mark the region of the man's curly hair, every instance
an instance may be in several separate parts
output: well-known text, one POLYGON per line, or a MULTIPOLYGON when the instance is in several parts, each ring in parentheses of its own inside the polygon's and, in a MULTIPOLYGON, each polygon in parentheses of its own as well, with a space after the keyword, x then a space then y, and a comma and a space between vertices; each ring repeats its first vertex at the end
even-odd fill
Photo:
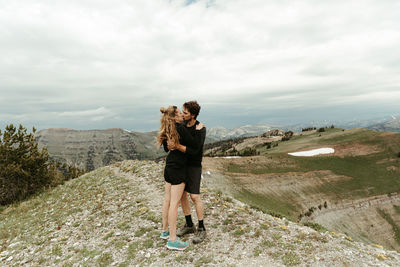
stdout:
POLYGON ((201 108, 197 101, 188 101, 183 104, 183 107, 190 112, 190 114, 195 116, 194 120, 195 119, 197 119, 197 117, 199 114, 201 108))

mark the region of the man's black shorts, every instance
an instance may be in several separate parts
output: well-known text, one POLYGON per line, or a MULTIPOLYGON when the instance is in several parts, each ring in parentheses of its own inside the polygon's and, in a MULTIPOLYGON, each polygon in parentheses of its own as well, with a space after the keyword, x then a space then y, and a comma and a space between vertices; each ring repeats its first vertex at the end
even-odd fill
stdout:
POLYGON ((183 183, 181 182, 185 182, 186 184, 187 171, 185 167, 179 168, 177 168, 166 166, 164 170, 164 175, 165 181, 173 185, 177 185, 183 183))
POLYGON ((200 194, 200 185, 201 181, 202 167, 192 166, 188 166, 187 169, 187 180, 185 188, 185 191, 192 194, 200 194))

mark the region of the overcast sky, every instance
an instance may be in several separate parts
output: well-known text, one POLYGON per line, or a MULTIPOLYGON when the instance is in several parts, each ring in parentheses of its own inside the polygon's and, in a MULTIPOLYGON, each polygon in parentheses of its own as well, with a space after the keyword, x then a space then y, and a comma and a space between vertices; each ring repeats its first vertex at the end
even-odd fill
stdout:
POLYGON ((112 1, 98 0, 0 0, 0 122, 2 130, 6 123, 22 124, 28 127, 35 126, 40 129, 56 127, 82 129, 124 128, 129 130, 146 131, 159 129, 160 106, 179 105, 188 100, 196 99, 202 107, 199 119, 209 127, 222 126, 229 128, 246 124, 291 123, 328 119, 346 120, 376 117, 400 113, 400 0, 339 0, 331 1, 311 0, 281 1, 263 0, 116 0, 112 1))

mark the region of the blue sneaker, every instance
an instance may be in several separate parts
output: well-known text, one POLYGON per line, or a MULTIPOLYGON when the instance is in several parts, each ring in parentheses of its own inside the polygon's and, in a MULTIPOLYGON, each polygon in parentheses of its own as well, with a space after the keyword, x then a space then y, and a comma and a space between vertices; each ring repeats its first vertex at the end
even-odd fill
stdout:
POLYGON ((169 249, 173 250, 177 250, 181 251, 186 249, 189 245, 189 243, 181 241, 178 237, 177 237, 175 241, 168 240, 166 247, 169 249))
POLYGON ((165 240, 169 239, 169 231, 165 232, 163 232, 160 234, 160 238, 165 239, 165 240))

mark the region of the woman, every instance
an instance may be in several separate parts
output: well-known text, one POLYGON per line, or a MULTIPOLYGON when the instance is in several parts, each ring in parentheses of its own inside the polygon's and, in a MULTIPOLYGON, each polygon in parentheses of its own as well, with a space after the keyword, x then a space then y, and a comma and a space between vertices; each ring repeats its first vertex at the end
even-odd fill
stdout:
MULTIPOLYGON (((176 237, 177 212, 180 200, 185 187, 186 173, 186 166, 187 158, 186 154, 178 150, 170 151, 166 159, 166 165, 164 170, 165 188, 165 197, 162 209, 162 219, 163 231, 160 237, 164 239, 168 239, 167 248, 175 250, 183 250, 187 248, 189 244, 176 237)), ((160 108, 162 114, 160 130, 157 139, 159 147, 163 145, 166 152, 168 152, 167 141, 171 141, 175 143, 180 143, 195 149, 197 144, 186 128, 183 124, 183 115, 179 109, 175 106, 169 106, 168 109, 160 108)))

